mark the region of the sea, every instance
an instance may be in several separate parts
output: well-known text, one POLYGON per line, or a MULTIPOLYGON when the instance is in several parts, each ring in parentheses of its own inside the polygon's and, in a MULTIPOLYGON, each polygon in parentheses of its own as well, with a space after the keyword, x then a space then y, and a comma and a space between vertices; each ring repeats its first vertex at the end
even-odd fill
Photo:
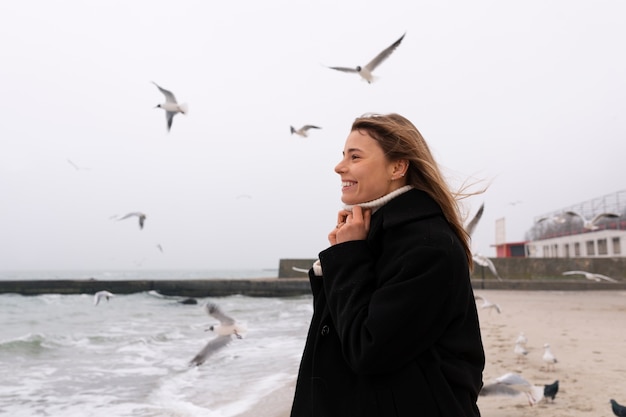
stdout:
MULTIPOLYGON (((197 299, 197 304, 182 304, 183 298, 166 296, 153 292, 117 294, 96 304, 93 294, 24 296, 0 293, 0 416, 200 416, 231 417, 255 415, 273 394, 293 388, 312 312, 312 299, 309 295, 290 297, 251 297, 239 295, 197 299), (213 354, 201 366, 190 366, 189 362, 215 335, 207 328, 218 322, 206 313, 203 306, 210 301, 216 303, 225 313, 245 325, 247 332, 213 354)), ((277 271, 260 270, 216 271, 95 271, 0 271, 0 279, 127 279, 265 278, 275 276, 277 271)))

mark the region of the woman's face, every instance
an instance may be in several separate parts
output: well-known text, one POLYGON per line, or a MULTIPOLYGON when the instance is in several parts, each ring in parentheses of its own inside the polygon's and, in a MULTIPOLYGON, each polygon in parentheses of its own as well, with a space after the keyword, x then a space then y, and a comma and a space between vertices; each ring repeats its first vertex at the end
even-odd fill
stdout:
POLYGON ((404 181, 391 180, 394 175, 399 176, 394 169, 398 164, 388 160, 378 142, 366 133, 355 130, 350 133, 346 140, 342 160, 335 166, 335 171, 341 176, 342 202, 351 205, 363 203, 379 198, 404 185, 404 181))

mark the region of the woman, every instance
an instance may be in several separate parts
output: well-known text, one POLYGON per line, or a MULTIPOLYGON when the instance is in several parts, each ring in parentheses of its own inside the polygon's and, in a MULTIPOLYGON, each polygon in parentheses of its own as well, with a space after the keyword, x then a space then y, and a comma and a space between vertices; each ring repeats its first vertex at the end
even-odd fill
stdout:
POLYGON ((339 212, 337 224, 328 236, 331 246, 319 254, 319 259, 309 272, 314 301, 314 311, 300 367, 291 417, 404 416, 447 417, 480 416, 475 400, 481 387, 484 356, 475 302, 470 282, 472 259, 468 235, 464 230, 455 195, 450 192, 422 136, 411 122, 397 114, 369 115, 356 119, 345 143, 343 157, 334 170, 341 176, 343 209, 339 212))

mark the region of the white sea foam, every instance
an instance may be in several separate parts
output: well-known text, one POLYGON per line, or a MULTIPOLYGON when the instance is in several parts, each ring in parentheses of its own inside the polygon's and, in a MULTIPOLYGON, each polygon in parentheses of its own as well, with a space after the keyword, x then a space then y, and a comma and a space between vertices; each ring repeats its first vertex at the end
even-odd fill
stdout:
MULTIPOLYGON (((258 298, 235 296, 211 299, 236 319, 247 323, 249 331, 244 339, 236 339, 200 367, 189 367, 188 362, 211 336, 203 330, 214 320, 196 305, 186 305, 142 293, 120 296, 94 309, 90 296, 74 295, 52 295, 32 296, 0 295, 0 323, 3 333, 0 343, 0 410, 11 416, 51 415, 76 416, 128 416, 151 417, 204 415, 209 416, 230 417, 253 409, 276 389, 294 382, 312 311, 310 297, 280 298, 258 298)), ((200 299, 200 305, 210 299, 200 299)))

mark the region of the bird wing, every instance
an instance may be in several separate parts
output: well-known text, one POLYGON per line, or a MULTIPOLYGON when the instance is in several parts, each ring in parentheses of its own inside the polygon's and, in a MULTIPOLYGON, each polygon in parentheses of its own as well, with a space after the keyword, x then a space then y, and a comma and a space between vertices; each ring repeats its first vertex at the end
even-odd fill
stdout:
POLYGON ((223 313, 223 312, 217 305, 213 303, 208 303, 205 308, 208 314, 220 321, 221 325, 231 325, 235 324, 235 320, 223 313))
POLYGON ((581 218, 584 221, 582 222, 586 221, 585 217, 581 214, 575 211, 573 211, 569 210, 571 211, 566 211, 565 214, 567 215, 581 218))
POLYGON ((173 118, 176 113, 175 112, 167 111, 166 110, 165 115, 167 123, 167 128, 169 132, 170 130, 173 122, 173 118))
POLYGON ((564 275, 582 275, 586 276, 588 273, 585 271, 577 271, 571 270, 573 271, 565 271, 561 274, 564 275))
POLYGON ((502 279, 499 275, 495 266, 491 260, 492 259, 486 258, 486 260, 485 262, 487 263, 488 267, 493 274, 497 277, 497 279, 501 281, 502 279))
POLYGON ((331 69, 337 70, 339 71, 352 73, 356 73, 358 72, 355 68, 343 67, 328 67, 331 69))
POLYGON ((474 231, 476 227, 476 226, 481 218, 484 210, 484 204, 483 202, 478 210, 472 219, 468 223, 465 227, 466 232, 471 236, 474 231))
POLYGON ((487 384, 483 386, 479 393, 480 396, 509 396, 513 397, 522 395, 521 392, 506 385, 499 383, 490 383, 492 384, 487 384))
POLYGON ((591 275, 601 280, 604 280, 610 282, 618 282, 618 281, 614 279, 607 276, 601 274, 593 273, 591 275))
POLYGON ((140 216, 140 213, 136 212, 131 212, 118 219, 119 220, 121 220, 129 218, 135 216, 140 216))
POLYGON ((619 214, 615 213, 605 212, 606 213, 602 213, 598 214, 591 219, 591 224, 594 224, 599 220, 604 217, 611 218, 615 218, 620 217, 619 214))
POLYGON ((176 99, 173 93, 168 90, 164 89, 154 82, 153 83, 164 95, 166 99, 166 102, 176 103, 176 99))
POLYGON ((302 130, 306 131, 310 129, 321 129, 320 127, 313 125, 306 125, 302 127, 302 130))
POLYGON ((367 69, 371 72, 386 59, 390 56, 395 49, 399 46, 404 37, 406 33, 405 33, 396 41, 391 45, 378 54, 375 58, 370 61, 365 67, 367 69))
POLYGON ((198 352, 190 362, 189 365, 194 365, 198 366, 205 362, 208 357, 216 351, 222 348, 228 344, 232 339, 230 335, 226 335, 224 336, 219 336, 209 341, 203 348, 200 352, 198 352))

